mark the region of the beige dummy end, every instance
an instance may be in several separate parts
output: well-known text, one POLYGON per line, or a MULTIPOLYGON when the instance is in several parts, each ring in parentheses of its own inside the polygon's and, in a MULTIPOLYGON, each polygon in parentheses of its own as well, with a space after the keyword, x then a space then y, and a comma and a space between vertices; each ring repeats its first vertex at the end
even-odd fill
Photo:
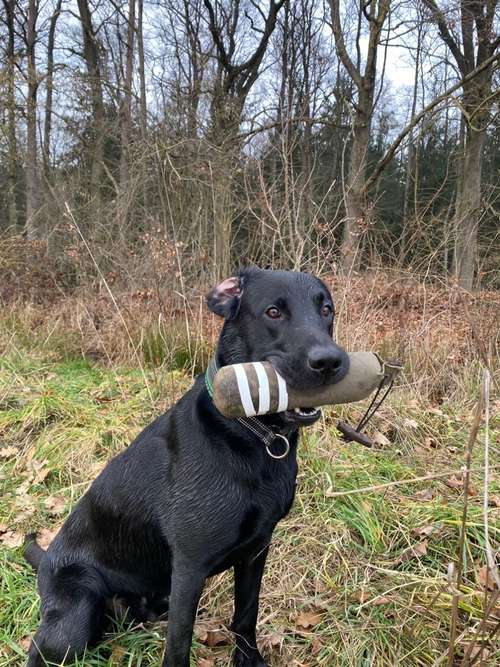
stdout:
POLYGON ((338 383, 321 387, 317 389, 304 391, 287 385, 285 381, 269 362, 256 362, 232 365, 223 367, 216 373, 213 383, 213 402, 220 412, 227 417, 245 417, 282 412, 289 409, 318 407, 323 405, 347 403, 359 401, 370 395, 391 372, 387 365, 373 352, 355 352, 349 354, 350 365, 347 375, 338 383))

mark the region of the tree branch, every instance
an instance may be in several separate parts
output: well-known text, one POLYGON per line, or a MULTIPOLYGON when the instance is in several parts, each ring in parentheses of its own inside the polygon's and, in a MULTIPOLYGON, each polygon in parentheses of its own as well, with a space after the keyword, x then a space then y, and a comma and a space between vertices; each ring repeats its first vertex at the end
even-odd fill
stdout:
POLYGON ((451 51, 463 76, 467 75, 466 61, 456 41, 450 32, 447 25, 445 16, 441 9, 437 5, 435 0, 424 0, 425 4, 431 12, 433 17, 436 22, 443 41, 447 44, 451 51))
POLYGON ((339 57, 347 71, 358 88, 359 90, 362 86, 362 77, 359 70, 356 67, 348 54, 343 35, 340 17, 339 7, 340 3, 339 0, 330 0, 332 23, 331 25, 334 36, 335 42, 339 57))
POLYGON ((493 55, 441 95, 436 98, 419 112, 405 128, 400 133, 377 164, 363 186, 363 190, 365 194, 376 182, 383 171, 393 158, 397 150, 403 141, 417 124, 423 119, 423 117, 448 98, 454 92, 486 69, 496 61, 500 59, 500 52, 493 55))

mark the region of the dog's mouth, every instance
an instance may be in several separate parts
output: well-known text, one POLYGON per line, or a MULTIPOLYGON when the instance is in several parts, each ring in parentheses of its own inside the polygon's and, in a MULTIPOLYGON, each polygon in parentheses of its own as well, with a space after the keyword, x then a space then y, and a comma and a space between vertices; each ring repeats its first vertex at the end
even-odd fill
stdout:
POLYGON ((286 420, 300 426, 309 426, 316 422, 321 416, 322 412, 320 408, 314 408, 300 407, 294 409, 288 410, 283 413, 286 420))

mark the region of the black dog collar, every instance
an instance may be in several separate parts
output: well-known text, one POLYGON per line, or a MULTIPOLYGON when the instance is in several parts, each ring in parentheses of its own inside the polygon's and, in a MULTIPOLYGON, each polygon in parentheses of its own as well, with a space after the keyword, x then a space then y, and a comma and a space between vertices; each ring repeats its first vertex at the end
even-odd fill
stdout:
MULTIPOLYGON (((235 419, 242 425, 249 430, 263 442, 269 456, 275 459, 283 459, 289 454, 290 448, 289 440, 283 435, 276 433, 267 427, 259 420, 255 417, 248 417, 244 418, 238 417, 235 419), (279 454, 275 454, 271 449, 271 445, 278 439, 284 443, 284 450, 279 454)), ((213 398, 213 381, 216 374, 219 369, 216 359, 212 356, 205 373, 205 384, 210 398, 213 398)))

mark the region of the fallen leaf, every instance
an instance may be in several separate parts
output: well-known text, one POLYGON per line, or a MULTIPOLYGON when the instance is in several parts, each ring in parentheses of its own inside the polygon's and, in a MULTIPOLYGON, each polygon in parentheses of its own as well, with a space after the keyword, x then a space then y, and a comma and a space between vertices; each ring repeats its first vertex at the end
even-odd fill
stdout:
POLYGON ((492 654, 492 652, 478 643, 473 646, 470 653, 470 661, 478 662, 478 658, 484 665, 488 659, 492 654))
POLYGON ((66 501, 64 497, 56 495, 53 495, 46 498, 44 502, 44 507, 48 510, 50 514, 58 515, 63 513, 65 509, 66 505, 66 501))
POLYGON ((203 659, 198 660, 197 667, 214 667, 215 665, 215 660, 213 659, 201 658, 203 659))
POLYGON ((19 532, 11 530, 9 530, 0 535, 0 543, 8 547, 15 548, 21 546, 24 540, 23 534, 19 532))
POLYGON ((37 533, 37 542, 42 549, 47 549, 50 544, 59 531, 59 527, 51 529, 47 528, 40 529, 37 533))
POLYGON ((375 431, 371 437, 372 441, 377 444, 381 446, 390 446, 391 444, 390 440, 382 433, 379 431, 375 431))
POLYGON ((10 446, 11 447, 6 447, 0 448, 0 458, 9 458, 14 456, 18 454, 18 449, 14 447, 10 446))
POLYGON ((309 629, 314 627, 318 625, 321 621, 323 617, 323 614, 318 612, 303 612, 295 619, 295 623, 296 627, 304 629, 309 629))
POLYGON ((0 534, 7 532, 8 528, 7 524, 1 523, 0 524, 0 534))
POLYGON ((195 633, 198 640, 202 643, 210 647, 213 647, 228 644, 229 642, 229 638, 227 632, 219 629, 210 629, 207 627, 202 625, 197 627, 195 633))
POLYGON ((316 636, 312 639, 311 646, 311 651, 313 655, 317 655, 320 652, 324 645, 320 638, 316 636))
POLYGON ((28 651, 30 647, 31 643, 31 636, 27 635, 23 637, 17 642, 19 646, 19 647, 25 651, 28 651))
POLYGON ((212 631, 207 631, 206 646, 213 647, 221 645, 228 644, 229 640, 227 633, 217 630, 212 631))
POLYGON ((378 606, 388 604, 392 602, 392 599, 388 597, 382 596, 373 599, 370 603, 370 605, 374 606, 378 606))
POLYGON ((399 558, 393 564, 400 564, 414 558, 418 558, 427 554, 428 540, 423 540, 403 551, 399 558))
POLYGON ((366 589, 361 589, 355 592, 355 598, 359 603, 363 604, 369 599, 370 595, 366 589))
POLYGON ((43 482, 48 475, 50 471, 46 466, 48 460, 40 461, 33 459, 27 463, 28 479, 31 483, 35 484, 39 484, 43 482))
MULTIPOLYGON (((444 481, 444 482, 448 487, 453 489, 462 491, 464 489, 464 485, 465 481, 463 477, 459 477, 453 474, 451 477, 444 481)), ((478 492, 473 484, 469 479, 468 490, 468 495, 472 496, 476 496, 478 492)))
POLYGON ((500 508, 500 496, 490 496, 488 500, 488 504, 493 507, 500 508))
POLYGON ((418 499, 426 501, 429 501, 433 499, 433 491, 430 489, 424 489, 419 491, 418 490, 415 494, 415 495, 418 499))
POLYGON ((15 494, 19 496, 21 495, 26 496, 28 491, 30 487, 30 480, 26 480, 16 488, 15 494))
POLYGON ((436 439, 429 436, 426 436, 424 439, 423 444, 426 449, 436 449, 439 447, 439 443, 436 439))
POLYGON ((423 537, 427 537, 441 530, 443 525, 440 523, 430 524, 419 527, 413 530, 413 534, 417 536, 423 537))
POLYGON ((419 425, 417 421, 414 420, 409 418, 405 418, 403 422, 403 426, 407 427, 405 428, 417 429, 419 425))
POLYGON ((479 569, 478 574, 478 580, 482 587, 489 590, 495 590, 496 584, 490 569, 488 566, 484 565, 479 569))
POLYGON ((276 647, 281 645, 283 641, 284 637, 283 633, 277 632, 273 632, 263 638, 263 645, 270 647, 276 647))
POLYGON ((21 523, 32 516, 35 512, 35 507, 33 506, 27 506, 24 510, 17 514, 13 520, 13 524, 17 524, 21 523))

